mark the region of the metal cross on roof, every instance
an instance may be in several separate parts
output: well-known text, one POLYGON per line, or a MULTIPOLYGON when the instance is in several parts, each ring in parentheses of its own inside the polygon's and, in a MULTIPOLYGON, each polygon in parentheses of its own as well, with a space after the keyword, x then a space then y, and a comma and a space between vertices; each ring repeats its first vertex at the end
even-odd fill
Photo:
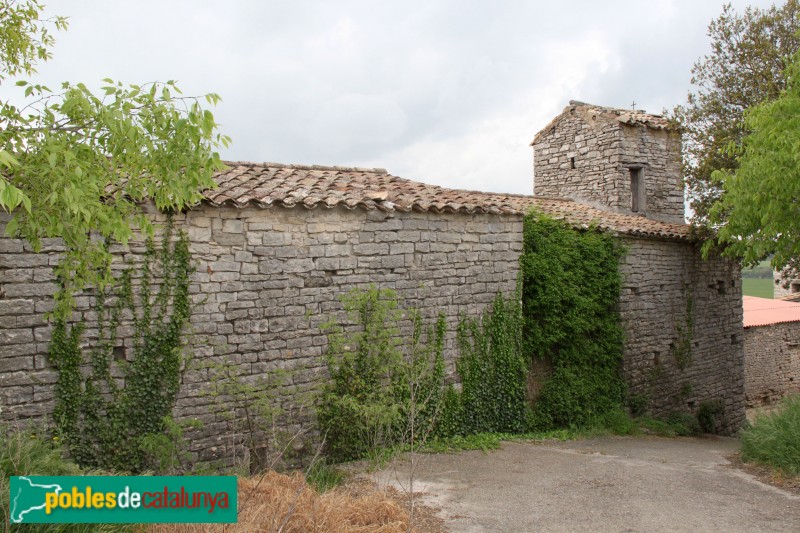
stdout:
POLYGON ((638 104, 634 100, 631 105, 633 111, 634 110, 637 109, 634 107, 638 104))

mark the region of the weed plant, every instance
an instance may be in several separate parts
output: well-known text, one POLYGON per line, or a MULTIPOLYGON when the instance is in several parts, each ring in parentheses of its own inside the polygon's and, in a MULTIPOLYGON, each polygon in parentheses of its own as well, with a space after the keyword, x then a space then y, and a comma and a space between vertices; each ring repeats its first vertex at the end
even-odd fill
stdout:
POLYGON ((741 435, 741 451, 743 460, 767 465, 785 474, 792 475, 800 475, 800 394, 785 399, 778 410, 772 413, 757 417, 752 425, 744 430, 741 435))

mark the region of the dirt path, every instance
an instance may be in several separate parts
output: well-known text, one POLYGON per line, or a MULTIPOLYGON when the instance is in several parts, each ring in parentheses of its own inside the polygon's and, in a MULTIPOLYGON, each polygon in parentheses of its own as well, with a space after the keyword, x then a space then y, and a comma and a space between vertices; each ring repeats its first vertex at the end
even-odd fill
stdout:
MULTIPOLYGON (((515 532, 609 531, 622 532, 686 531, 753 532, 800 532, 800 495, 762 483, 748 473, 732 467, 726 458, 738 449, 738 441, 725 438, 611 438, 557 443, 505 443, 500 450, 487 453, 476 451, 449 454, 420 456, 414 489, 423 492, 422 502, 442 509, 441 514, 450 530, 460 532, 494 531, 515 532)), ((392 485, 402 490, 408 483, 410 462, 406 457, 374 475, 379 484, 392 485)))

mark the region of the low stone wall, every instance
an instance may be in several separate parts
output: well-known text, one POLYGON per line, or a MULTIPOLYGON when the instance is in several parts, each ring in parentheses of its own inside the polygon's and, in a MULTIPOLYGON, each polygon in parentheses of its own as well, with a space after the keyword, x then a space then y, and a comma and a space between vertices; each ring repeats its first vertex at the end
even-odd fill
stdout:
POLYGON ((620 306, 626 332, 624 367, 630 394, 646 398, 651 414, 666 415, 675 412, 695 413, 702 402, 721 400, 725 409, 718 421, 718 431, 734 433, 744 420, 744 354, 743 349, 741 280, 735 262, 718 258, 702 259, 698 248, 690 244, 675 242, 625 238, 628 252, 622 260, 621 269, 623 280, 620 306))
POLYGON ((748 327, 744 329, 745 378, 746 407, 751 408, 774 404, 791 393, 800 393, 800 321, 762 326, 748 327))

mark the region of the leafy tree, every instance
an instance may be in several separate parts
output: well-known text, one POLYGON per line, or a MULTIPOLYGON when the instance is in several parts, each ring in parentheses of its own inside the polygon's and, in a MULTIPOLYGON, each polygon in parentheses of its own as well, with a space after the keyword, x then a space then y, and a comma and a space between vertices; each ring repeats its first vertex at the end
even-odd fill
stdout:
MULTIPOLYGON (((787 88, 776 100, 765 102, 750 109, 745 114, 745 127, 751 132, 744 139, 741 149, 732 151, 738 158, 738 169, 734 171, 718 171, 713 175, 724 187, 723 198, 712 207, 709 218, 712 223, 721 225, 716 241, 726 245, 725 254, 742 258, 746 266, 754 265, 772 253, 772 267, 780 268, 787 265, 796 274, 800 265, 800 164, 800 52, 797 52, 786 72, 787 88)), ((713 244, 707 242, 706 250, 713 244)))
POLYGON ((729 143, 740 144, 747 131, 743 118, 746 109, 765 101, 776 99, 787 85, 783 73, 789 60, 800 44, 800 0, 787 0, 784 5, 763 10, 749 7, 740 15, 729 4, 724 7, 721 15, 708 26, 708 34, 711 39, 711 53, 696 62, 691 71, 693 90, 689 92, 687 103, 676 107, 670 115, 684 130, 684 144, 683 163, 688 195, 696 222, 705 223, 712 205, 721 197, 721 186, 713 177, 714 170, 735 171, 738 165, 736 157, 727 150, 729 143))
MULTIPOLYGON (((127 242, 137 228, 152 236, 153 229, 142 212, 142 202, 151 201, 161 210, 180 210, 201 200, 201 190, 213 187, 212 173, 223 166, 215 148, 228 145, 229 139, 217 133, 213 115, 201 107, 199 98, 182 96, 174 81, 127 85, 105 78, 101 96, 93 94, 84 84, 64 83, 57 92, 30 80, 38 61, 50 60, 51 30, 63 30, 68 26, 65 17, 42 19, 43 7, 38 0, 12 1, 0 1, 0 85, 10 77, 23 76, 16 84, 23 93, 21 105, 0 99, 0 208, 12 213, 5 234, 24 237, 38 252, 45 238, 61 238, 68 248, 57 270, 65 288, 58 295, 57 312, 69 311, 73 292, 91 283, 102 287, 110 278, 108 242, 127 242)), ((208 104, 215 105, 220 97, 212 93, 204 97, 208 104)))

